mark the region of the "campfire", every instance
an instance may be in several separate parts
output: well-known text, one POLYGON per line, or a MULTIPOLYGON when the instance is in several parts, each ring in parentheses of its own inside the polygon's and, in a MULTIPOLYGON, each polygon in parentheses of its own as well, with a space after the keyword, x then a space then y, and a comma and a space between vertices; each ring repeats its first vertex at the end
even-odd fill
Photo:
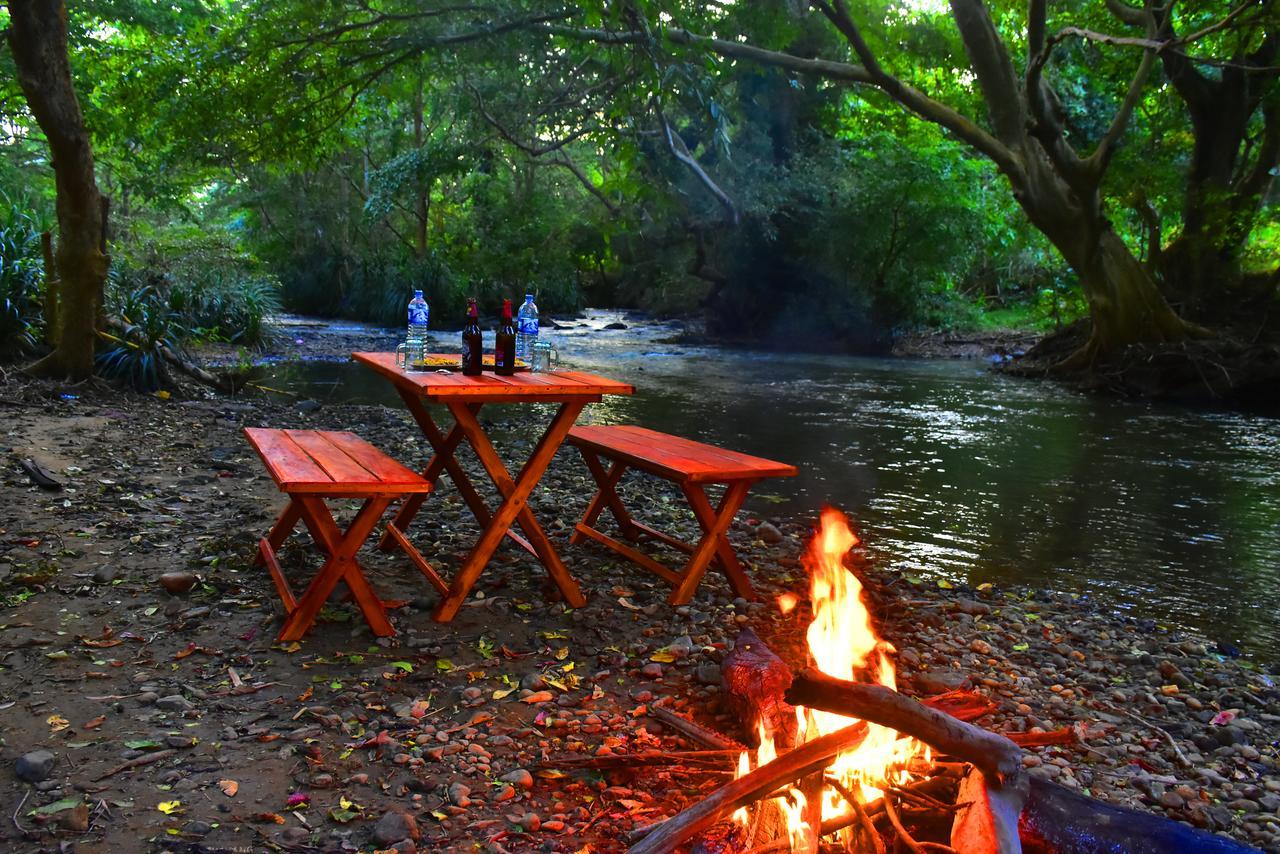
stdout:
MULTIPOLYGON (((827 509, 803 562, 810 575, 811 620, 806 633, 808 668, 798 675, 749 628, 742 631, 721 666, 726 701, 755 743, 751 749, 658 706, 649 709, 655 717, 708 749, 560 760, 560 767, 639 767, 677 764, 711 769, 732 760, 732 780, 670 818, 631 830, 632 852, 643 854, 690 850, 703 854, 770 854, 774 852, 959 852, 965 854, 1074 851, 1243 852, 1254 850, 1162 817, 1113 806, 1024 773, 1022 748, 1072 744, 1080 740, 1082 729, 1066 727, 1051 732, 994 733, 971 723, 995 711, 995 705, 979 694, 960 690, 918 701, 897 691, 892 646, 877 636, 858 576, 846 567, 846 555, 858 542, 841 512, 827 509)), ((783 613, 802 618, 797 595, 785 594, 776 603, 783 613)))
MULTIPOLYGON (((1022 781, 1020 751, 1014 743, 963 722, 940 708, 971 718, 991 711, 990 704, 976 695, 947 695, 928 706, 897 693, 892 647, 876 633, 859 578, 845 566, 846 556, 858 542, 842 512, 828 508, 802 562, 809 574, 812 617, 805 636, 812 667, 800 677, 750 630, 743 631, 722 669, 728 698, 741 720, 751 721, 758 745, 738 754, 734 781, 668 821, 641 830, 634 852, 664 852, 711 831, 720 850, 816 852, 824 843, 842 851, 884 852, 887 847, 876 820, 886 823, 910 851, 943 850, 951 846, 915 839, 904 821, 904 812, 934 811, 963 835, 982 836, 998 843, 984 848, 1004 851, 981 777, 984 769, 1000 785, 1022 781), (970 774, 981 791, 962 803, 954 798, 967 762, 934 762, 934 748, 962 760, 967 756, 981 769, 970 774), (730 811, 733 825, 712 828, 730 811)), ((784 614, 794 612, 799 597, 785 593, 776 603, 784 614)))

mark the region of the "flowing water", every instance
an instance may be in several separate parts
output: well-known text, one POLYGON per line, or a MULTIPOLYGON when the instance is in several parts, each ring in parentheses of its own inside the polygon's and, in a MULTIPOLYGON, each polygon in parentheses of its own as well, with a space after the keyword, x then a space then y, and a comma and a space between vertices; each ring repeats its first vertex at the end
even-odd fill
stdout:
MULTIPOLYGON (((811 516, 826 502, 850 512, 877 561, 919 577, 969 584, 1012 582, 1089 594, 1160 625, 1187 624, 1264 660, 1280 656, 1280 420, 1078 395, 1055 385, 993 375, 982 362, 882 359, 755 352, 671 343, 675 328, 642 322, 627 330, 602 330, 609 321, 633 322, 616 312, 591 311, 571 328, 546 331, 570 366, 634 383, 638 393, 632 398, 609 398, 585 411, 581 423, 629 422, 795 463, 800 477, 761 483, 747 506, 755 516, 811 516)), ((357 365, 310 362, 274 365, 266 383, 320 399, 401 404, 388 384, 357 365)))

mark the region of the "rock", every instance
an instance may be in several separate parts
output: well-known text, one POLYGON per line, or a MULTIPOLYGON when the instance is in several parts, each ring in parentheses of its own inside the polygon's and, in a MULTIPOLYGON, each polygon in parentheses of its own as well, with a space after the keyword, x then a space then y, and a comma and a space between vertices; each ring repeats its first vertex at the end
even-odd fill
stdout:
POLYGON ((539 691, 545 689, 547 685, 542 674, 536 671, 527 674, 521 679, 520 686, 521 688, 535 691, 539 691))
POLYGON ((704 685, 720 685, 722 681, 721 671, 719 666, 714 664, 700 664, 695 670, 695 677, 698 682, 704 685))
POLYGON ((534 779, 531 773, 525 769, 521 768, 509 772, 499 777, 500 781, 508 783, 522 789, 529 790, 533 788, 534 783, 534 779))
POLYGON ((617 322, 612 322, 601 327, 606 330, 625 330, 629 328, 625 323, 617 322))
POLYGON ((981 655, 990 655, 992 651, 992 648, 990 644, 980 639, 974 639, 969 646, 970 650, 981 655))
POLYGON ((56 762, 55 754, 47 750, 35 750, 27 753, 18 758, 15 764, 15 772, 19 779, 33 783, 44 781, 51 775, 56 762))
POLYGON ((393 809, 383 814, 375 826, 373 832, 373 839, 383 845, 390 846, 407 839, 415 841, 419 840, 421 836, 416 820, 412 815, 393 809))
POLYGON ((780 530, 772 524, 767 522, 763 522, 756 528, 757 534, 762 541, 768 544, 777 544, 783 542, 784 536, 780 530))
POLYGON ((966 673, 949 669, 939 669, 926 671, 915 675, 914 680, 921 691, 926 694, 941 694, 950 691, 967 689, 971 683, 966 673))
POLYGON ((58 821, 59 826, 67 830, 79 833, 87 831, 89 827, 89 805, 83 803, 59 814, 58 821))
POLYGON ((651 662, 641 667, 641 674, 647 678, 658 679, 662 678, 663 672, 662 665, 656 662, 651 662))
POLYGON ((93 574, 93 581, 98 584, 110 584, 118 577, 119 571, 117 567, 113 565, 108 564, 98 567, 93 574))
POLYGON ((516 789, 512 786, 508 785, 500 789, 493 799, 495 803, 503 803, 516 797, 516 789))
POLYGON ((321 408, 321 404, 317 401, 312 399, 306 399, 298 402, 294 407, 299 411, 305 413, 313 412, 321 408))
POLYGON ((527 813, 520 818, 518 823, 528 832, 534 832, 540 830, 542 823, 540 817, 535 813, 527 813))
POLYGON ((676 660, 682 660, 688 657, 694 651, 695 647, 691 638, 687 635, 681 637, 664 647, 663 651, 668 653, 676 660))
POLYGON ((466 807, 470 805, 471 801, 469 795, 471 791, 470 787, 462 783, 458 782, 449 786, 448 792, 449 800, 455 805, 461 807, 466 807))
POLYGON ((989 614, 991 611, 991 607, 985 603, 970 599, 960 599, 955 602, 955 609, 961 613, 977 616, 989 614))
POLYGON ((155 701, 156 707, 167 711, 186 711, 195 708, 194 704, 181 695, 177 694, 159 698, 155 701))
POLYGON ((187 593, 194 587, 198 580, 196 574, 186 571, 171 571, 162 574, 159 579, 160 586, 171 594, 178 595, 187 593))
POLYGON ((1218 743, 1223 746, 1226 746, 1245 743, 1247 740, 1244 730, 1238 726, 1230 725, 1216 728, 1214 735, 1218 743))
POLYGON ((1176 810, 1183 808, 1185 804, 1183 797, 1176 793, 1171 791, 1165 791, 1159 798, 1159 803, 1164 807, 1169 809, 1176 810))
POLYGON ((213 829, 211 823, 197 820, 188 823, 184 828, 184 832, 193 836, 202 837, 208 835, 213 829))

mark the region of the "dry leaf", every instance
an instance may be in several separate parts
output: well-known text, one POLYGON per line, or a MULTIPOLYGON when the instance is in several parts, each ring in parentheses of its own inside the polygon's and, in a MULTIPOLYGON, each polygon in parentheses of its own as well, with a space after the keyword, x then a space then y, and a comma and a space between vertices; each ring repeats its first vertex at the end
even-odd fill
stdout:
POLYGON ((89 730, 94 730, 101 726, 106 721, 106 715, 101 715, 89 721, 82 726, 82 729, 89 730))
POLYGON ((224 779, 217 782, 222 792, 228 797, 233 797, 237 794, 239 786, 237 781, 230 779, 224 779))
POLYGON ((46 719, 46 723, 51 727, 51 731, 55 733, 69 728, 70 724, 67 719, 57 714, 53 714, 46 719))
POLYGON ((167 815, 172 815, 180 811, 181 807, 181 802, 177 800, 161 802, 156 806, 158 810, 167 815))

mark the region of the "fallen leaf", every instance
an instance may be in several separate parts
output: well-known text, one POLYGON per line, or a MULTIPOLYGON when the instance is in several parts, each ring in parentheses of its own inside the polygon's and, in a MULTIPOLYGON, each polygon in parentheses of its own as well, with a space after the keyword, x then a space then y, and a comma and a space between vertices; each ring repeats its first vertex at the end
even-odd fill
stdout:
POLYGON ((28 812, 28 816, 51 815, 70 809, 73 809, 82 804, 82 798, 78 796, 62 799, 50 804, 39 807, 28 812))
POLYGON ((70 727, 70 722, 65 718, 57 714, 53 714, 46 719, 46 723, 50 726, 53 733, 59 732, 70 727))
POLYGON ((554 699, 554 695, 549 691, 539 691, 522 698, 521 701, 527 704, 533 704, 550 701, 554 699))
POLYGON ((570 651, 568 647, 561 647, 554 650, 553 655, 556 660, 563 661, 568 658, 570 651))
POLYGON ((359 813, 345 809, 331 809, 328 816, 334 821, 341 824, 345 824, 350 822, 359 817, 359 813))
POLYGON ((493 691, 491 698, 494 700, 499 700, 505 698, 517 689, 511 688, 501 689, 493 691))
POLYGON ((85 723, 82 727, 82 729, 91 730, 96 729, 102 725, 106 719, 106 715, 101 715, 85 723))
POLYGON ((271 812, 264 812, 256 814, 255 818, 256 821, 268 823, 273 822, 280 825, 285 824, 285 819, 278 814, 271 812))
POLYGON ((167 815, 172 815, 179 812, 181 809, 181 802, 177 800, 160 802, 157 806, 158 810, 167 815))
POLYGON ((222 792, 228 797, 233 797, 237 794, 239 786, 237 781, 230 779, 224 779, 217 782, 222 792))
POLYGON ((632 611, 640 611, 641 608, 628 601, 626 597, 619 597, 617 601, 623 607, 632 611))
POLYGON ((665 649, 660 649, 652 655, 649 660, 660 663, 671 663, 677 660, 677 657, 671 652, 665 649))

